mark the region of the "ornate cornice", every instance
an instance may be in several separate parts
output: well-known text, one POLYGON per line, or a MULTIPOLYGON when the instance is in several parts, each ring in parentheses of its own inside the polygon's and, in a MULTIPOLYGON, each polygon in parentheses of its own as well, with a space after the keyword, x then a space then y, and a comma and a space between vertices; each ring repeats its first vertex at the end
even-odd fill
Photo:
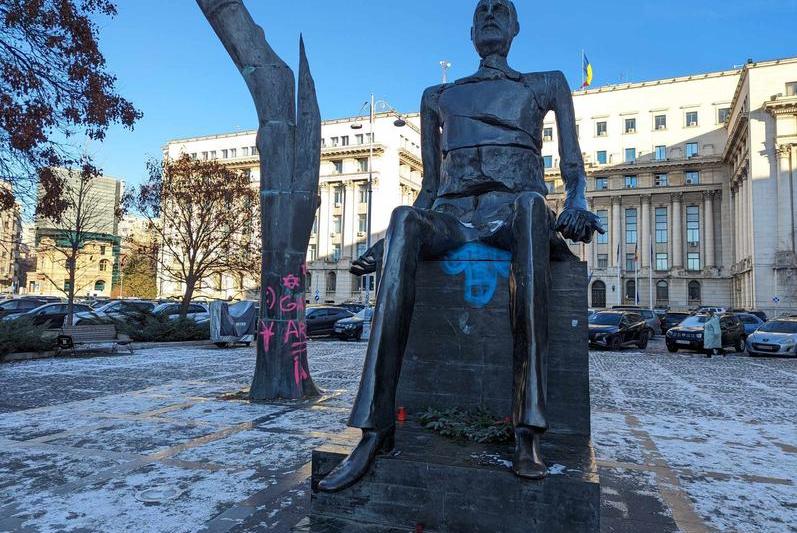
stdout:
POLYGON ((671 200, 674 203, 681 203, 683 200, 684 196, 683 192, 674 192, 670 194, 671 200))
POLYGON ((764 103, 763 108, 774 117, 781 115, 797 114, 797 96, 792 96, 788 97, 778 97, 764 103))
POLYGON ((790 144, 782 144, 777 146, 776 150, 779 158, 790 158, 794 145, 790 144))

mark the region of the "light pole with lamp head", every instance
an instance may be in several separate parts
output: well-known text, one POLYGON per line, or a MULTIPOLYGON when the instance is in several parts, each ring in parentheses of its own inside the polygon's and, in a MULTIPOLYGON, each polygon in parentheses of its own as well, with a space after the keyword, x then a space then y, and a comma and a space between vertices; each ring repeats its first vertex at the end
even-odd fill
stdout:
MULTIPOLYGON (((366 249, 372 248, 372 208, 373 186, 373 159, 375 139, 374 136, 375 112, 376 106, 380 104, 385 107, 388 111, 395 115, 396 119, 393 123, 395 127, 404 127, 407 123, 397 111, 384 100, 376 101, 373 92, 369 100, 365 102, 358 113, 358 116, 367 106, 369 109, 369 137, 368 180, 367 198, 368 196, 367 215, 367 226, 366 249)), ((370 309, 371 278, 366 276, 366 282, 365 286, 366 290, 365 298, 366 309, 370 309)), ((354 130, 358 130, 363 128, 361 123, 356 121, 350 126, 354 130)), ((366 316, 370 313, 366 312, 366 316)))

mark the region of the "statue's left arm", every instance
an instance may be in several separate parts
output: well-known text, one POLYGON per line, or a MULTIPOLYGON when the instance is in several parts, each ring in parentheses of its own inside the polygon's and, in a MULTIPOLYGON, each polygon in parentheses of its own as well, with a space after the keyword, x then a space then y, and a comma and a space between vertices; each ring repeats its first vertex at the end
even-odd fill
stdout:
POLYGON ((549 110, 554 111, 557 123, 560 158, 560 169, 565 186, 566 195, 564 209, 557 222, 557 229, 567 238, 577 242, 591 243, 594 232, 605 233, 598 217, 589 211, 586 202, 586 177, 576 127, 573 100, 569 85, 563 73, 556 71, 547 74, 547 80, 549 100, 549 110))

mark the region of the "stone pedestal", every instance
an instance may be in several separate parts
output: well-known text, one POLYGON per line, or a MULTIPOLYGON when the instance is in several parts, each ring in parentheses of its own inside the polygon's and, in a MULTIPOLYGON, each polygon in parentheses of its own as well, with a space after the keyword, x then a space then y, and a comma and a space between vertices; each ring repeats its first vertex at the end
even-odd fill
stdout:
MULTIPOLYGON (((378 457, 371 471, 357 485, 337 494, 313 492, 311 515, 296 528, 301 532, 407 531, 422 523, 424 531, 479 532, 599 532, 600 487, 591 444, 587 334, 587 273, 583 262, 552 263, 552 295, 549 313, 550 349, 548 364, 548 412, 550 429, 543 439, 543 453, 552 474, 542 482, 523 480, 511 473, 511 446, 453 442, 416 426, 412 418, 428 407, 486 407, 499 418, 510 415, 512 390, 512 341, 508 305, 508 259, 487 250, 485 256, 458 263, 456 270, 444 262, 424 262, 418 271, 416 303, 396 404, 406 408, 411 421, 398 428, 396 449, 390 456, 378 457)), ((313 486, 344 458, 348 450, 320 449, 313 454, 313 486)))

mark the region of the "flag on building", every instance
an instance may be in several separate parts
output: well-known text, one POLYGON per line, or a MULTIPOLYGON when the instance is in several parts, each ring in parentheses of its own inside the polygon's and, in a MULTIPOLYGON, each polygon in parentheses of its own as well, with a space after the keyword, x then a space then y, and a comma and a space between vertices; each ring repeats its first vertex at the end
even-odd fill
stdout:
POLYGON ((584 72, 583 77, 584 80, 581 88, 587 88, 591 86, 593 81, 593 68, 591 64, 586 55, 582 54, 583 60, 583 68, 584 72))

